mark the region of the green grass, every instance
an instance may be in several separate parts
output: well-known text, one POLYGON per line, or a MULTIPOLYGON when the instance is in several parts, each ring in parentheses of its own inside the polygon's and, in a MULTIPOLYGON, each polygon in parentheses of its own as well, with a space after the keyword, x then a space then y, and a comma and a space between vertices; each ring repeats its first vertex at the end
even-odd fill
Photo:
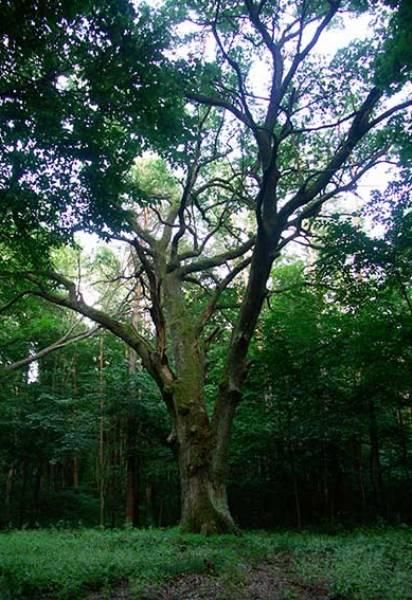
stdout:
POLYGON ((331 592, 338 592, 345 598, 364 600, 412 600, 412 529, 408 528, 364 530, 334 536, 292 532, 270 533, 261 532, 245 533, 241 536, 202 537, 197 535, 182 535, 176 530, 99 530, 89 529, 69 531, 61 530, 18 531, 0 534, 0 600, 24 598, 80 599, 86 597, 93 590, 108 589, 123 581, 128 581, 137 599, 144 586, 184 573, 209 572, 230 584, 244 577, 245 567, 286 555, 291 557, 288 576, 309 583, 326 582, 331 592))

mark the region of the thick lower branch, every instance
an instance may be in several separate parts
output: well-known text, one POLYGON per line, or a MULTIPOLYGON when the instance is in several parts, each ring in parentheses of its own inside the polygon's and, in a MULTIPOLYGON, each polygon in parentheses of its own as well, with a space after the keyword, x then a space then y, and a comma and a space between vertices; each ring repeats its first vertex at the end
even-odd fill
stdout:
POLYGON ((5 376, 18 369, 38 361, 49 354, 72 344, 85 339, 94 335, 99 331, 100 327, 95 327, 84 333, 70 337, 72 329, 64 336, 49 346, 42 349, 37 352, 26 357, 25 358, 12 363, 5 366, 3 371, 0 371, 0 377, 5 376))
POLYGON ((226 460, 231 428, 236 409, 241 397, 241 387, 247 371, 247 355, 249 347, 263 303, 267 293, 266 287, 275 255, 274 251, 280 235, 280 231, 274 230, 271 237, 267 237, 262 230, 258 237, 254 251, 250 271, 248 285, 237 322, 233 330, 223 376, 212 419, 212 427, 216 449, 214 455, 214 470, 219 478, 224 479, 226 460))

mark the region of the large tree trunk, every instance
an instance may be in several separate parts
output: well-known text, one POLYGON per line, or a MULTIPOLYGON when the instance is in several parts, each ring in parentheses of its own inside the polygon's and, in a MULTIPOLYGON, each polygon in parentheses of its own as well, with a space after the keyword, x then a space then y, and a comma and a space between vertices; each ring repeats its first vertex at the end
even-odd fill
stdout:
POLYGON ((180 286, 176 280, 170 282, 170 289, 173 302, 168 306, 170 329, 173 339, 177 376, 173 386, 173 413, 181 487, 181 527, 183 531, 207 534, 235 531, 236 527, 230 513, 227 500, 225 482, 216 468, 214 456, 219 454, 219 443, 221 435, 212 428, 207 412, 203 394, 204 378, 204 360, 199 341, 194 334, 192 324, 185 313, 180 286))
MULTIPOLYGON (((188 532, 208 534, 228 532, 233 532, 237 530, 229 509, 227 498, 225 478, 222 474, 218 457, 220 445, 217 434, 213 429, 207 413, 202 390, 203 381, 201 377, 194 377, 192 369, 192 376, 183 376, 176 382, 173 396, 175 441, 180 475, 181 495, 181 527, 183 531, 188 532)), ((200 357, 193 352, 190 361, 193 369, 201 368, 200 357)))
POLYGON ((229 509, 225 483, 213 468, 213 456, 215 449, 215 445, 207 415, 197 414, 195 410, 193 415, 189 413, 179 418, 177 424, 178 446, 178 457, 180 473, 181 493, 181 529, 188 532, 198 532, 204 534, 210 534, 228 532, 235 532, 237 529, 229 509))
POLYGON ((200 469, 195 472, 190 472, 186 464, 180 461, 181 477, 182 508, 181 521, 181 529, 186 532, 197 532, 207 535, 219 533, 232 533, 237 532, 237 528, 231 515, 227 501, 226 486, 214 480, 213 475, 207 469, 200 469))
MULTIPOLYGON (((274 249, 281 230, 272 227, 270 234, 260 229, 252 261, 247 291, 242 305, 239 320, 233 331, 226 364, 212 419, 209 420, 203 395, 204 378, 204 359, 198 332, 194 326, 192 317, 187 311, 182 284, 179 276, 172 273, 163 279, 165 311, 168 331, 172 343, 177 378, 173 385, 173 409, 178 448, 182 501, 181 528, 186 531, 208 533, 235 531, 236 527, 228 506, 226 486, 228 448, 232 424, 237 406, 241 398, 241 386, 247 369, 246 360, 248 348, 266 293, 266 284, 274 258, 274 249)), ((271 192, 275 170, 271 169, 266 181, 262 197, 271 192)))

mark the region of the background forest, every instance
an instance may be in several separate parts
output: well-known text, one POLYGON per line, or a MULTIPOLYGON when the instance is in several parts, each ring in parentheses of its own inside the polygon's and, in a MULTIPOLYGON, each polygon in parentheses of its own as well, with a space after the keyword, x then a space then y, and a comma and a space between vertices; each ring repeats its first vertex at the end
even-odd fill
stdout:
MULTIPOLYGON (((324 241, 326 250, 311 251, 306 260, 287 259, 273 271, 269 295, 251 351, 253 370, 245 385, 245 403, 240 407, 231 442, 229 488, 229 499, 236 521, 245 528, 335 526, 383 522, 401 523, 411 521, 412 417, 411 400, 411 306, 406 288, 411 274, 411 219, 402 206, 386 217, 386 235, 375 239, 359 233, 346 221, 337 225, 333 218, 324 221, 317 236, 324 241)), ((90 525, 121 526, 126 522, 143 527, 175 525, 181 512, 175 456, 167 440, 171 426, 152 379, 131 358, 131 352, 119 339, 80 323, 66 310, 29 299, 3 317, 1 348, 3 365, 19 359, 61 341, 63 347, 13 371, 3 371, 0 402, 1 527, 37 527, 49 525, 90 525), (75 334, 81 339, 65 346, 75 334)), ((107 281, 116 279, 121 269, 120 259, 112 251, 99 247, 89 267, 107 281)), ((207 380, 207 397, 213 398, 224 360, 223 343, 216 343, 210 353, 207 380)), ((59 259, 69 269, 76 269, 80 253, 65 251, 59 259)), ((232 307, 228 304, 221 319, 220 338, 228 337, 232 307)))

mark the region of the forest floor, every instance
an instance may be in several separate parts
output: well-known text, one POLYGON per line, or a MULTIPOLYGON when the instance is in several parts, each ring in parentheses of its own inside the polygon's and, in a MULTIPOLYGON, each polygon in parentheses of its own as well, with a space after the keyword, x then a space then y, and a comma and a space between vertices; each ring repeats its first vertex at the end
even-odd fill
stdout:
POLYGON ((0 533, 0 600, 28 599, 63 600, 260 600, 412 600, 412 527, 360 530, 329 535, 306 532, 246 532, 239 536, 217 536, 181 535, 177 529, 161 530, 100 530, 96 529, 17 531, 0 533))
MULTIPOLYGON (((225 600, 229 599, 238 600, 301 600, 337 600, 344 597, 339 594, 331 593, 330 582, 324 581, 310 583, 306 581, 295 572, 293 566, 293 560, 290 555, 284 554, 254 565, 244 565, 240 579, 216 575, 212 573, 196 574, 184 574, 159 584, 142 588, 136 595, 130 594, 127 583, 110 592, 109 596, 110 600, 130 600, 136 598, 143 600, 225 600)), ((107 598, 103 593, 97 593, 89 596, 90 600, 103 600, 107 598)))

